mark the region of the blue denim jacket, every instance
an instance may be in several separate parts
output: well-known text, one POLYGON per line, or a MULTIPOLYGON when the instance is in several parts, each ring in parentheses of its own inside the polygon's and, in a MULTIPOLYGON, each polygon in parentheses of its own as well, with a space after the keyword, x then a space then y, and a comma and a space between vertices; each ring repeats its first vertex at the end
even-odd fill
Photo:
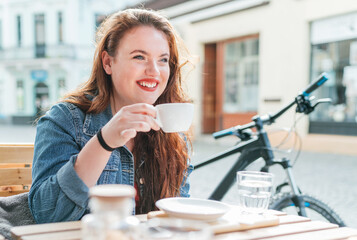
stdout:
MULTIPOLYGON (((87 114, 82 111, 75 105, 68 103, 59 103, 52 107, 38 122, 35 144, 32 175, 33 181, 29 196, 29 207, 36 222, 41 223, 80 220, 84 214, 89 213, 88 204, 89 197, 88 195, 89 189, 78 176, 74 169, 74 165, 77 156, 80 151, 85 145, 97 132, 102 127, 112 118, 112 114, 110 106, 104 111, 98 114, 87 114)), ((97 184, 121 184, 134 185, 134 162, 132 153, 124 146, 113 151, 108 162, 99 179, 97 184)), ((183 197, 189 197, 189 181, 185 179, 180 189, 180 195, 183 197)), ((186 175, 190 174, 193 168, 189 165, 186 175)))

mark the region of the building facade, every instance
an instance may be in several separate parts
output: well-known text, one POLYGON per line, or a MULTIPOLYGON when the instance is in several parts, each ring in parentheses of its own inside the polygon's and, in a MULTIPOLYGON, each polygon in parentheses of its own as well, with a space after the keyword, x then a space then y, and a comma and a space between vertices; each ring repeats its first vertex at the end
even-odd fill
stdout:
POLYGON ((101 1, 89 0, 0 0, 0 122, 8 122, 16 124, 28 124, 41 115, 50 105, 54 103, 67 91, 75 88, 89 76, 94 52, 95 31, 107 14, 126 7, 127 1, 105 0, 101 1))
MULTIPOLYGON (((196 106, 194 128, 195 135, 210 133, 232 126, 249 122, 252 116, 277 111, 290 102, 312 81, 322 72, 326 72, 330 79, 313 94, 319 97, 330 97, 334 103, 322 105, 309 117, 300 119, 296 127, 303 138, 304 148, 318 150, 357 154, 357 56, 357 5, 354 0, 151 0, 144 3, 147 8, 158 9, 170 18, 192 54, 201 59, 187 79, 186 86, 196 106)), ((29 123, 39 115, 67 91, 74 88, 89 76, 94 48, 94 36, 96 28, 107 14, 122 8, 133 7, 139 1, 91 0, 0 0, 0 122, 29 123)), ((293 109, 277 120, 277 126, 290 127, 294 125, 295 112, 293 109)))
MULTIPOLYGON (((303 139, 303 148, 308 149, 356 154, 357 132, 357 66, 355 58, 357 57, 357 3, 353 0, 211 0, 177 1, 168 7, 163 0, 156 0, 146 2, 146 7, 160 9, 169 17, 179 31, 190 51, 199 56, 200 62, 192 73, 187 83, 196 106, 195 127, 195 134, 209 133, 240 124, 248 123, 254 114, 274 113, 292 101, 312 81, 324 71, 328 74, 329 80, 314 93, 317 98, 332 98, 332 104, 321 104, 313 114, 306 118, 302 118, 296 126, 303 139)), ((275 125, 283 127, 294 127, 295 112, 293 108, 281 117, 275 125)))

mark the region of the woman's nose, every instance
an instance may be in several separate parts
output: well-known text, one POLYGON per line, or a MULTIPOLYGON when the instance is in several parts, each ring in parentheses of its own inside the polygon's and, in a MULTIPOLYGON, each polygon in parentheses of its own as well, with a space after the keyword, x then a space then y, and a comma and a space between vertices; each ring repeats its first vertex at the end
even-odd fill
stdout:
POLYGON ((156 62, 152 60, 151 60, 147 62, 146 73, 147 75, 152 76, 156 76, 160 75, 160 71, 158 66, 156 62))

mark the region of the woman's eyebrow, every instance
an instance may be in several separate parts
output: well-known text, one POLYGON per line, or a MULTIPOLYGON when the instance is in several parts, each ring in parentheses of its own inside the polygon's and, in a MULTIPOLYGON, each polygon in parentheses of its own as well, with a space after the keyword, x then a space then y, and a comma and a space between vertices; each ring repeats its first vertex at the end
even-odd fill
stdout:
MULTIPOLYGON (((133 50, 133 51, 129 53, 131 54, 140 53, 145 55, 149 55, 146 51, 138 49, 135 50, 133 50)), ((164 57, 165 56, 169 57, 170 55, 168 53, 164 53, 160 55, 160 57, 164 57)))
POLYGON ((149 54, 145 51, 143 50, 132 50, 134 51, 130 52, 130 54, 137 53, 141 53, 147 55, 149 54))
POLYGON ((165 54, 161 54, 160 57, 166 57, 164 56, 169 57, 169 54, 167 53, 163 53, 165 54))

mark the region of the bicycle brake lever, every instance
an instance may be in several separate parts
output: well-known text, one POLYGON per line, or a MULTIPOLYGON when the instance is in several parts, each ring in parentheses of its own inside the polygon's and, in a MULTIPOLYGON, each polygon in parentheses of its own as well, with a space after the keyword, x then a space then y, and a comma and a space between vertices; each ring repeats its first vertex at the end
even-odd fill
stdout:
POLYGON ((330 103, 332 102, 331 98, 322 98, 324 99, 320 99, 316 101, 316 102, 313 106, 312 105, 310 110, 309 108, 309 111, 305 114, 308 114, 313 111, 314 111, 315 107, 319 104, 322 103, 330 103))
POLYGON ((317 102, 311 107, 315 108, 318 104, 323 103, 332 103, 332 99, 330 98, 325 98, 317 100, 317 102))
POLYGON ((296 110, 296 112, 303 113, 307 115, 314 111, 316 106, 321 103, 328 103, 333 101, 329 98, 318 99, 314 105, 311 105, 311 99, 312 101, 315 97, 314 96, 308 97, 301 95, 299 95, 295 100, 297 105, 296 110))

